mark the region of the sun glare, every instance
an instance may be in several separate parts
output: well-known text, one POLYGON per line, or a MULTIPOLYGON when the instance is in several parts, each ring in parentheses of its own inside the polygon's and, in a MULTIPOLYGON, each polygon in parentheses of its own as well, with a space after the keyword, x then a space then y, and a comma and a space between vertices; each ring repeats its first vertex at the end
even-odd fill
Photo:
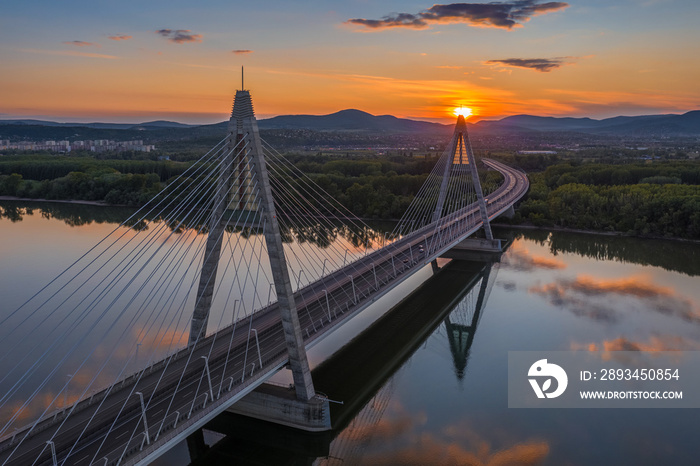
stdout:
POLYGON ((460 106, 455 108, 454 111, 455 116, 463 116, 464 118, 468 118, 472 113, 472 109, 471 109, 467 107, 460 106))

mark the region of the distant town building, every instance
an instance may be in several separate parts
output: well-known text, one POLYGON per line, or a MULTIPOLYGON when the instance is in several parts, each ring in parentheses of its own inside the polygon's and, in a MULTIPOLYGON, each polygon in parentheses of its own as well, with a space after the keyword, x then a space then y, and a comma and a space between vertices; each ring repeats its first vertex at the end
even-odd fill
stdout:
POLYGON ((67 153, 76 150, 82 150, 94 152, 102 152, 111 151, 120 152, 131 151, 150 152, 156 149, 154 145, 143 144, 142 140, 123 141, 103 140, 77 140, 72 142, 68 141, 57 141, 49 140, 41 142, 25 141, 16 143, 12 143, 8 140, 0 140, 0 150, 46 151, 67 153))

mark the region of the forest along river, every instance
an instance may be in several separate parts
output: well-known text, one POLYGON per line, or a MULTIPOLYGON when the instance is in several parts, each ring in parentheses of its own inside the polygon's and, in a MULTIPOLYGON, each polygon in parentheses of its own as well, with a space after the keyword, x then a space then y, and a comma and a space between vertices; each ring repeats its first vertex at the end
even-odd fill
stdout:
MULTIPOLYGON (((555 232, 496 229, 496 236, 513 240, 500 262, 485 268, 483 264, 452 261, 434 276, 429 266, 315 347, 309 353, 317 389, 343 405, 332 403, 333 432, 309 435, 232 415, 221 416, 187 442, 183 442, 153 463, 165 465, 192 464, 563 464, 582 465, 695 464, 699 453, 696 411, 685 409, 508 409, 507 368, 508 350, 700 350, 700 244, 555 232), (393 312, 386 312, 413 291, 393 312)), ((1 202, 0 207, 0 316, 11 312, 124 220, 131 209, 23 202, 1 202)), ((17 405, 15 398, 0 408, 3 425, 17 405)), ((7 354, 16 340, 2 333, 0 354, 7 354)), ((4 373, 12 362, 2 359, 0 371, 4 373)))

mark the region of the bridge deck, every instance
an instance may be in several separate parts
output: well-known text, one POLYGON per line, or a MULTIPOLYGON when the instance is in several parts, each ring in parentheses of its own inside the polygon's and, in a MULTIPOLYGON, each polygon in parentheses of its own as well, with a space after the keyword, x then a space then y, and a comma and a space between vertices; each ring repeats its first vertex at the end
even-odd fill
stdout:
MULTIPOLYGON (((28 427, 0 441, 0 463, 16 465, 52 464, 51 452, 46 442, 53 438, 59 463, 69 465, 105 465, 122 464, 137 464, 152 460, 197 429, 269 378, 287 363, 285 340, 276 302, 250 316, 207 337, 193 348, 186 348, 125 379, 110 390, 104 390, 40 421, 30 432, 28 427), (140 400, 136 392, 142 393, 147 406, 148 439, 144 432, 140 400), (203 356, 207 357, 211 376, 211 388, 206 376, 203 356), (254 328, 259 340, 259 354, 255 338, 248 338, 254 328)), ((307 349, 427 264, 481 227, 478 209, 474 203, 451 217, 412 233, 313 283, 295 293, 301 327, 307 349)), ((487 206, 490 219, 497 217, 525 194, 529 185, 523 173, 492 160, 483 160, 487 165, 503 174, 506 182, 488 197, 487 206)))

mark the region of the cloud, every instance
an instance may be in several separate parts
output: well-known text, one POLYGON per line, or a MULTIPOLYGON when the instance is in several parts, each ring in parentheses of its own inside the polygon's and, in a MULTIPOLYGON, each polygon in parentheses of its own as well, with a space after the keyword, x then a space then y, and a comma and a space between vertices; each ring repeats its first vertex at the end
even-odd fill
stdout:
POLYGON ((115 35, 108 36, 109 40, 120 41, 128 40, 132 39, 132 35, 117 34, 115 35))
MULTIPOLYGON (((498 89, 484 87, 471 83, 466 93, 464 81, 458 80, 420 79, 416 80, 402 79, 392 77, 354 74, 325 73, 270 69, 267 73, 289 76, 297 76, 310 77, 343 83, 354 91, 361 90, 368 96, 372 96, 368 101, 374 102, 376 95, 386 95, 400 103, 405 103, 407 99, 417 102, 423 103, 427 100, 430 105, 421 108, 439 117, 444 116, 445 108, 450 105, 454 106, 454 102, 466 99, 473 103, 473 107, 482 108, 499 105, 504 100, 513 98, 513 92, 506 89, 498 89)), ((408 117, 411 115, 399 115, 408 117)))
POLYGON ((610 323, 616 323, 619 319, 617 313, 612 309, 607 306, 594 303, 587 299, 584 299, 579 296, 572 295, 566 285, 561 283, 551 283, 544 285, 531 287, 528 292, 539 295, 547 299, 552 305, 569 311, 576 316, 585 317, 599 322, 610 323))
POLYGON ((76 40, 72 41, 64 41, 63 44, 77 46, 77 47, 81 47, 92 46, 99 47, 99 44, 88 42, 76 40))
POLYGON ((385 453, 371 453, 362 458, 366 463, 379 466, 399 464, 409 466, 431 464, 451 464, 489 466, 521 466, 541 464, 546 460, 550 452, 550 445, 545 441, 530 441, 495 449, 489 441, 483 440, 472 450, 465 449, 460 443, 447 441, 431 433, 423 433, 412 437, 410 446, 408 446, 385 453))
POLYGON ((168 39, 169 41, 180 44, 190 42, 202 42, 202 34, 192 34, 190 30, 186 30, 180 29, 176 30, 168 29, 161 29, 154 32, 168 39))
POLYGON ((516 282, 508 281, 506 282, 496 282, 497 286, 499 286, 505 290, 506 291, 513 292, 511 291, 516 291, 517 287, 517 286, 516 282))
POLYGON ((174 348, 178 348, 186 345, 188 337, 187 333, 181 329, 167 329, 156 332, 149 332, 149 330, 142 327, 136 327, 132 329, 132 334, 134 341, 138 341, 142 343, 142 354, 148 354, 152 352, 156 356, 163 354, 163 351, 168 351, 174 348))
POLYGON ((623 114, 641 114, 668 113, 669 109, 675 109, 681 112, 687 111, 689 98, 687 94, 677 93, 660 93, 649 90, 632 90, 628 89, 620 91, 593 90, 589 89, 581 90, 548 88, 547 92, 552 94, 557 100, 569 102, 571 107, 565 112, 569 114, 576 113, 581 115, 594 114, 612 116, 623 114))
POLYGON ((523 271, 529 271, 537 268, 555 270, 567 268, 567 265, 562 261, 548 257, 533 255, 523 246, 521 242, 515 242, 508 250, 503 260, 503 264, 513 269, 523 271))
MULTIPOLYGON (((56 393, 46 389, 38 394, 31 403, 24 407, 23 406, 26 400, 13 400, 5 403, 0 408, 0 419, 3 419, 3 423, 9 421, 13 416, 18 415, 10 426, 20 426, 24 424, 28 421, 36 419, 48 407, 54 404, 54 401, 58 401, 56 393)), ((67 400, 71 403, 78 400, 69 396, 67 400)), ((63 398, 60 398, 61 407, 63 404, 63 398)))
POLYGON ((437 4, 416 14, 406 13, 395 13, 387 15, 378 20, 359 18, 347 20, 346 24, 357 25, 375 30, 391 28, 426 29, 432 24, 463 23, 473 26, 501 28, 510 30, 515 27, 521 27, 523 23, 529 21, 531 17, 566 8, 570 4, 563 2, 554 2, 538 3, 538 0, 514 0, 507 2, 437 4))
POLYGON ((253 53, 253 51, 252 50, 244 49, 236 49, 238 50, 234 50, 231 52, 237 55, 243 55, 253 53))
POLYGON ((700 324, 700 314, 693 309, 692 302, 686 298, 678 295, 673 288, 659 286, 653 283, 645 276, 634 276, 616 279, 599 279, 581 274, 574 279, 560 279, 553 283, 532 287, 527 291, 544 297, 554 306, 566 309, 576 315, 590 318, 597 321, 606 322, 617 322, 622 313, 609 304, 614 295, 627 298, 639 298, 644 307, 654 312, 670 317, 693 323, 700 324), (596 304, 596 299, 603 302, 596 304))
POLYGON ((650 282, 645 277, 631 277, 616 279, 597 279, 586 275, 582 275, 569 283, 572 289, 587 295, 597 295, 605 293, 612 293, 643 298, 665 297, 670 296, 674 293, 673 289, 656 285, 650 282))
MULTIPOLYGON (((396 418, 391 419, 381 418, 375 423, 357 423, 353 425, 351 433, 354 438, 371 438, 375 441, 382 442, 388 442, 401 436, 409 434, 414 430, 421 427, 427 423, 427 416, 424 412, 420 412, 413 415, 404 412, 396 418)), ((371 403, 366 406, 373 406, 371 403)))
POLYGON ((475 427, 465 420, 446 425, 441 430, 435 430, 428 424, 428 416, 423 412, 411 413, 400 403, 393 399, 385 404, 386 396, 392 393, 395 379, 391 379, 365 406, 360 413, 330 446, 329 457, 340 456, 351 464, 357 463, 360 457, 346 455, 357 446, 367 447, 367 439, 377 446, 393 443, 394 448, 362 448, 361 464, 384 465, 407 465, 446 464, 484 466, 508 466, 542 464, 549 457, 550 447, 548 441, 535 438, 524 439, 501 428, 494 430, 487 425, 475 427))
POLYGON ((628 366, 635 366, 644 367, 648 364, 646 354, 650 352, 652 356, 659 352, 678 352, 675 364, 679 363, 683 356, 683 351, 700 351, 700 343, 677 335, 651 335, 648 341, 634 341, 622 336, 611 340, 605 340, 599 344, 595 343, 581 344, 572 341, 570 347, 572 351, 586 351, 597 353, 603 361, 616 361, 628 366), (638 355, 631 352, 638 352, 638 355))
POLYGON ((604 352, 625 351, 655 352, 676 351, 681 351, 690 350, 695 351, 700 350, 700 343, 677 335, 652 335, 647 342, 637 341, 630 340, 622 336, 615 339, 602 341, 600 344, 594 343, 585 344, 571 343, 571 350, 585 350, 593 352, 604 351, 604 352))
POLYGON ((519 58, 499 59, 489 60, 483 63, 489 65, 500 65, 512 67, 531 69, 541 72, 549 72, 562 66, 571 63, 566 61, 569 57, 557 57, 555 58, 539 58, 523 59, 519 58))

